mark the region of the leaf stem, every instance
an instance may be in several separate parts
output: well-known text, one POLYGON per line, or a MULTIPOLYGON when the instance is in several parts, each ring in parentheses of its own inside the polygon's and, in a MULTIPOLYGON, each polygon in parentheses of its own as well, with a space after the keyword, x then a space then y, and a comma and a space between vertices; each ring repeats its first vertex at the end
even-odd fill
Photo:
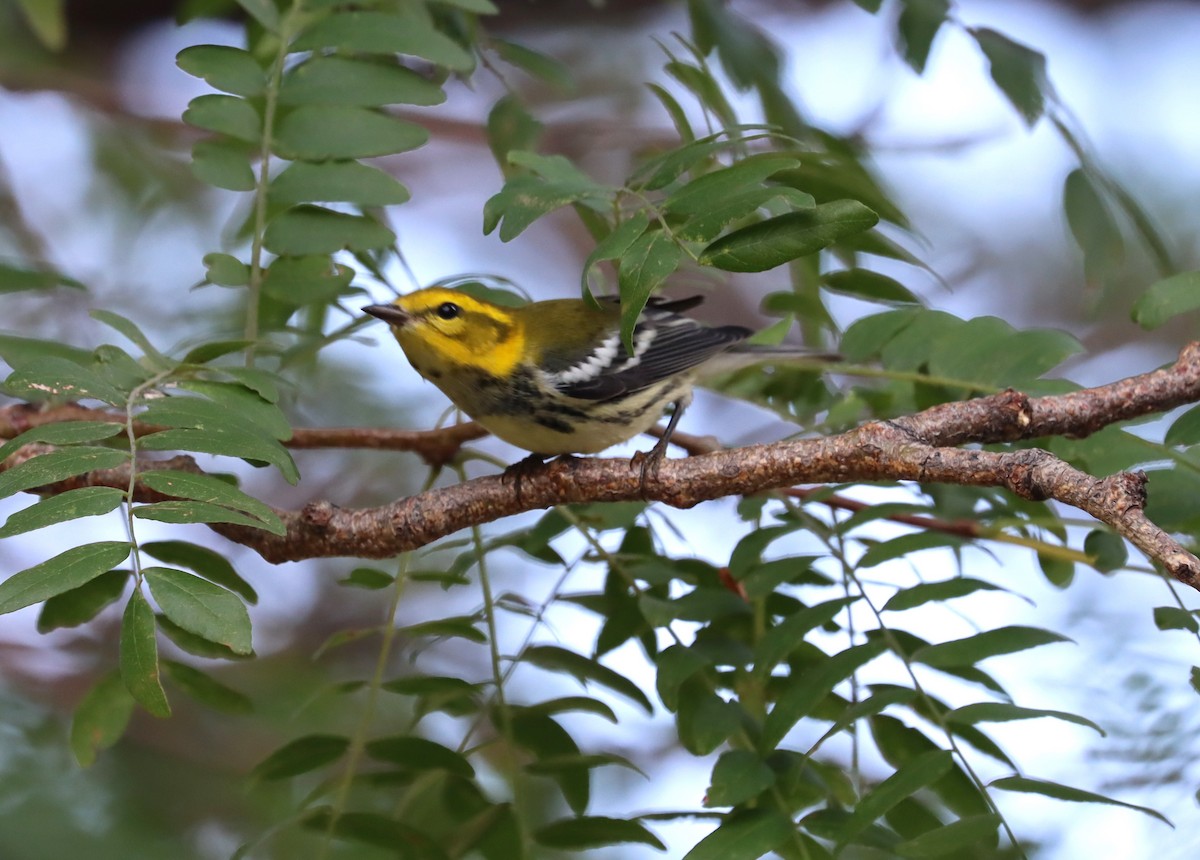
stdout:
POLYGON ((278 47, 265 88, 262 131, 259 154, 260 159, 259 174, 254 193, 253 221, 247 303, 244 336, 246 341, 245 362, 248 367, 254 366, 256 345, 259 335, 259 308, 264 271, 262 262, 267 215, 268 192, 271 163, 271 147, 283 71, 291 39, 299 13, 300 0, 293 0, 290 8, 281 21, 278 47))
POLYGON ((395 619, 398 606, 406 585, 410 554, 405 552, 399 559, 396 576, 392 586, 385 621, 381 630, 381 641, 368 691, 367 701, 347 752, 346 762, 329 815, 329 820, 317 858, 323 860, 327 857, 331 848, 334 831, 338 819, 345 812, 351 787, 365 748, 366 740, 375 716, 380 692, 396 635, 395 619))

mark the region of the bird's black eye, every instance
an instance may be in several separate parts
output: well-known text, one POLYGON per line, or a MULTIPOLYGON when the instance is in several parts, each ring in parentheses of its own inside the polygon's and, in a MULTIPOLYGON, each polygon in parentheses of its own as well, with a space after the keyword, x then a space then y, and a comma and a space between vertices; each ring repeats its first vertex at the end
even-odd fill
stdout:
POLYGON ((443 302, 436 310, 437 315, 441 318, 447 320, 453 319, 457 317, 461 314, 461 307, 453 302, 443 302))

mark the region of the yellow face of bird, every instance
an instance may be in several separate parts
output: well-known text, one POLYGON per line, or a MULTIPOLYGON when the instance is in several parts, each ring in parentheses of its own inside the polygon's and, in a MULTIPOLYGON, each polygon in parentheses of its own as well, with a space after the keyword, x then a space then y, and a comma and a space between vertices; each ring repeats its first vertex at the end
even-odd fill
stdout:
POLYGON ((509 311, 456 290, 436 287, 420 290, 398 298, 392 305, 404 315, 400 321, 389 320, 393 333, 413 365, 423 376, 435 379, 448 369, 470 367, 498 376, 506 376, 521 358, 524 341, 524 332, 519 320, 509 311))

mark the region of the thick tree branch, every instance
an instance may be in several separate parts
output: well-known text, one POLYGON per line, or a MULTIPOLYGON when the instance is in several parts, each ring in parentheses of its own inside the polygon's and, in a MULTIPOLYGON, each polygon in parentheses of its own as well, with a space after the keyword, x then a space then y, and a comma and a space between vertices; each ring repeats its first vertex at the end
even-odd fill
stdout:
MULTIPOLYGON (((383 558, 423 546, 463 528, 517 513, 565 503, 646 499, 682 508, 729 495, 743 495, 805 483, 899 480, 1004 487, 1027 499, 1061 501, 1104 521, 1183 583, 1200 590, 1200 561, 1145 517, 1145 476, 1140 473, 1098 478, 1082 473, 1047 452, 1033 449, 998 453, 955 446, 1017 441, 1055 435, 1082 437, 1118 421, 1162 411, 1200 399, 1200 344, 1191 344, 1173 366, 1071 394, 1033 398, 1011 391, 967 401, 943 404, 905 418, 873 422, 838 436, 718 451, 662 463, 657 477, 643 485, 639 470, 623 459, 559 459, 527 471, 521 478, 519 495, 513 480, 503 475, 485 477, 415 495, 375 509, 344 509, 320 500, 299 511, 279 511, 288 531, 283 538, 241 526, 217 524, 212 527, 231 540, 252 547, 271 563, 332 556, 383 558)), ((128 471, 119 469, 82 476, 38 491, 49 494, 89 483, 127 487, 128 471)), ((189 458, 175 458, 170 467, 196 470, 189 458)), ((437 433, 468 433, 454 427, 437 433)))

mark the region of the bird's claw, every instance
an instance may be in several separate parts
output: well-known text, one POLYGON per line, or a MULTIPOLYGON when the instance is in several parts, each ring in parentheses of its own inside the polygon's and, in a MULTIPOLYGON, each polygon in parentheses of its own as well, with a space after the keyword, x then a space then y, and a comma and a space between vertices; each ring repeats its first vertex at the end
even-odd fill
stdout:
POLYGON ((501 475, 502 483, 512 483, 518 503, 522 501, 522 481, 531 476, 545 461, 545 456, 531 452, 530 455, 507 467, 501 475))

